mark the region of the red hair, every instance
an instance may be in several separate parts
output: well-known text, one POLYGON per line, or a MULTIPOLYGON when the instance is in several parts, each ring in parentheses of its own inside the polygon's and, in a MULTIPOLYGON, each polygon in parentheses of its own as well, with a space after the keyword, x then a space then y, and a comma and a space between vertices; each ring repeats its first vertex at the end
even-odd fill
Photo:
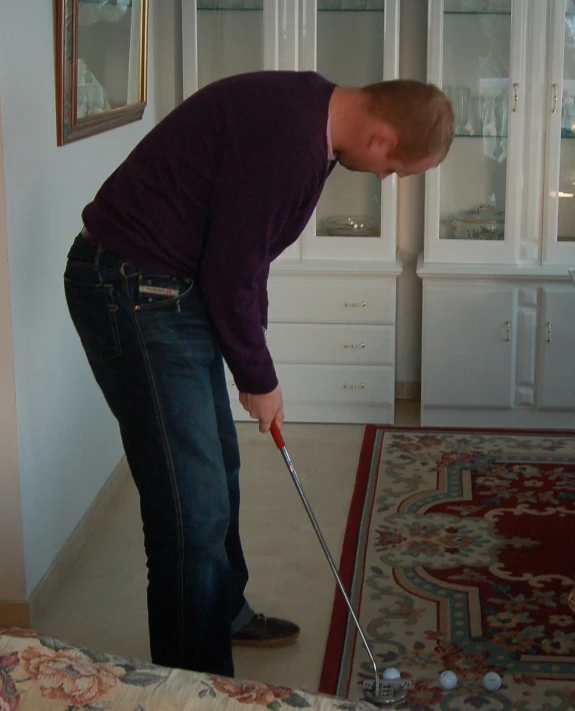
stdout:
POLYGON ((398 145, 393 152, 399 159, 418 160, 437 154, 440 161, 447 155, 453 139, 455 128, 454 112, 451 103, 438 87, 432 84, 428 84, 413 80, 394 80, 368 85, 361 89, 366 99, 367 110, 373 116, 389 124, 398 134, 398 145))

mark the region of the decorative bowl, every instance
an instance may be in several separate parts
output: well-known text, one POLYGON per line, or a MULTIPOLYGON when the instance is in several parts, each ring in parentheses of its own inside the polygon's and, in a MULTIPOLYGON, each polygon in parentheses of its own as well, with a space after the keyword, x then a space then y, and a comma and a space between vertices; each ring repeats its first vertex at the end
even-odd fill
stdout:
POLYGON ((380 230, 378 220, 374 217, 370 215, 334 215, 326 218, 326 227, 327 235, 332 236, 345 236, 380 237, 380 230))
POLYGON ((449 218, 448 223, 450 230, 448 237, 452 239, 482 241, 504 241, 505 212, 498 210, 493 206, 487 204, 483 204, 469 210, 462 211, 449 218))

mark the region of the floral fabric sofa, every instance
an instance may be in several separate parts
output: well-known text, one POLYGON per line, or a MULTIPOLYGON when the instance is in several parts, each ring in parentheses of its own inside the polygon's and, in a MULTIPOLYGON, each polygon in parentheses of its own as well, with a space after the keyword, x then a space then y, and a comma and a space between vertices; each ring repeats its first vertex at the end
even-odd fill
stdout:
POLYGON ((289 711, 294 708, 316 711, 355 710, 368 706, 321 695, 263 683, 251 683, 217 676, 161 667, 70 645, 58 639, 29 630, 11 628, 0 630, 0 711, 217 711, 289 711))

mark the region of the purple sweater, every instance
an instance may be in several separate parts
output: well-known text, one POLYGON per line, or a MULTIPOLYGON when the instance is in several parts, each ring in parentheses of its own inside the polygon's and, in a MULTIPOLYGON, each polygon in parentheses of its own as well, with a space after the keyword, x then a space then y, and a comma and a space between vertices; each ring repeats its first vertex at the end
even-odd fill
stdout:
POLYGON ((93 237, 126 260, 159 273, 197 278, 218 343, 241 392, 261 394, 273 390, 278 382, 261 326, 267 327, 267 284, 270 262, 298 238, 310 218, 334 163, 328 161, 326 131, 329 101, 335 85, 313 72, 271 72, 242 75, 224 79, 199 90, 174 110, 147 135, 103 185, 92 202, 83 211, 83 221, 93 237))

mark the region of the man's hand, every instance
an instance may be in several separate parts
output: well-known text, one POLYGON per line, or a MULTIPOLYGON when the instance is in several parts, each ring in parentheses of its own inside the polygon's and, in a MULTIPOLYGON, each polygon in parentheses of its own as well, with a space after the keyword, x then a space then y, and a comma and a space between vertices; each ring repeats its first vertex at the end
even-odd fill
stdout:
POLYGON ((265 394, 260 394, 240 393, 239 396, 240 403, 253 419, 259 420, 259 429, 261 433, 269 432, 271 423, 274 419, 281 431, 284 417, 282 394, 281 387, 278 385, 272 392, 265 394))

